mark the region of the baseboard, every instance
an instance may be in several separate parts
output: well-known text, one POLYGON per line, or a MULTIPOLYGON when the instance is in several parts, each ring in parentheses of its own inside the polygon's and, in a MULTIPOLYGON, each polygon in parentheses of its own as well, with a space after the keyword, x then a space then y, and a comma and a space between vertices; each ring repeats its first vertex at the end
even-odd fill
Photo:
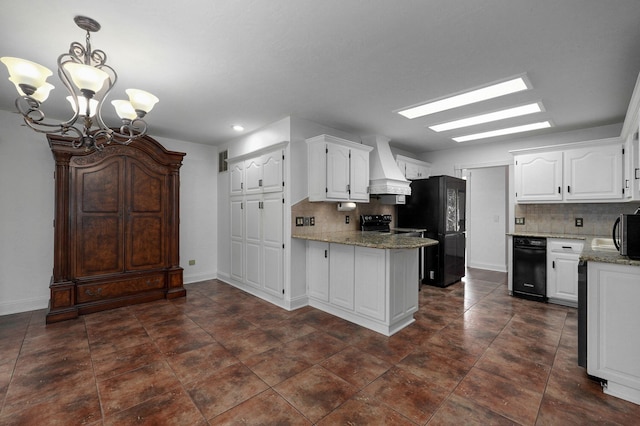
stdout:
POLYGON ((506 265, 502 265, 486 263, 478 262, 467 262, 467 267, 481 269, 494 271, 499 272, 507 272, 507 270, 506 265))
POLYGON ((203 281, 215 279, 217 278, 217 274, 215 273, 206 273, 208 274, 190 275, 183 275, 183 283, 185 284, 189 284, 198 282, 203 281))
POLYGON ((49 296, 41 297, 17 300, 13 301, 4 302, 0 302, 0 316, 42 309, 47 309, 49 301, 49 296))

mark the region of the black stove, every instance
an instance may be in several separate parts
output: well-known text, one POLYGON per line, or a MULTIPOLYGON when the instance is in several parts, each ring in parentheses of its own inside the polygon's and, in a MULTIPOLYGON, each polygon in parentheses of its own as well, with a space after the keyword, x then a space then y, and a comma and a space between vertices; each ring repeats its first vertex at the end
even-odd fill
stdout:
POLYGON ((360 215, 360 227, 361 231, 369 231, 390 232, 390 224, 392 221, 392 215, 360 215))

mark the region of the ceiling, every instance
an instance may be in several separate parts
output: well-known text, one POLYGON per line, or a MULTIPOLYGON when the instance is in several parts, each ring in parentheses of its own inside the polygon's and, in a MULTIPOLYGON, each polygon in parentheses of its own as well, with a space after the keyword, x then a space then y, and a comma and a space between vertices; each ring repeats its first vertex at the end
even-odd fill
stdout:
MULTIPOLYGON (((535 132, 545 134, 622 122, 640 69, 640 2, 636 0, 400 0, 155 0, 67 1, 29 0, 4 2, 0 22, 0 56, 16 56, 35 61, 55 70, 57 56, 66 51, 72 41, 84 42, 84 34, 73 22, 74 15, 86 15, 99 21, 103 28, 92 36, 93 48, 105 50, 109 63, 120 75, 110 99, 125 98, 124 90, 132 86, 153 92, 161 100, 147 117, 151 135, 217 145, 239 136, 230 126, 241 123, 249 132, 291 114, 357 135, 380 134, 389 137, 393 146, 416 153, 460 146, 449 138, 494 127, 486 124, 468 131, 435 133, 425 126, 482 111, 541 100, 545 108, 534 120, 550 119, 554 127, 535 132), (534 88, 477 105, 410 120, 393 112, 401 108, 524 73, 534 88)), ((65 90, 55 73, 49 80, 57 87, 42 108, 49 117, 68 118, 65 90)), ((0 109, 13 111, 16 93, 2 66, 0 89, 0 109)), ((108 104, 103 115, 108 124, 118 123, 108 104)), ((533 120, 520 118, 505 122, 510 126, 533 120)), ((505 141, 506 136, 469 144, 505 141)))

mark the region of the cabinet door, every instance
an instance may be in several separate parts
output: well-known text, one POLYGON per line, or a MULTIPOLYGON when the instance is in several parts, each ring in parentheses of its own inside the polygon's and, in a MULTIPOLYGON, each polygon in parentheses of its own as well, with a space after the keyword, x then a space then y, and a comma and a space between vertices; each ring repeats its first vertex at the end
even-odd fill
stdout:
POLYGON ((261 222, 262 226, 262 265, 263 277, 262 281, 264 289, 271 294, 279 297, 283 297, 284 284, 283 279, 283 202, 282 193, 273 193, 264 195, 262 203, 262 218, 261 222))
POLYGON ((407 176, 406 167, 407 163, 404 160, 396 159, 396 163, 401 172, 406 179, 410 179, 407 176))
POLYGON ((72 183, 75 187, 73 191, 74 198, 72 207, 75 211, 75 219, 74 230, 70 233, 73 237, 70 259, 72 263, 73 276, 80 277, 123 272, 125 268, 124 261, 124 221, 125 209, 124 190, 125 160, 120 157, 113 157, 103 162, 89 167, 77 167, 73 169, 72 183))
POLYGON ((271 153, 263 155, 260 160, 262 165, 262 191, 266 193, 269 192, 278 192, 282 191, 283 185, 283 157, 284 155, 282 149, 271 153))
POLYGON ((140 270, 159 269, 167 265, 166 252, 166 220, 163 205, 168 193, 165 174, 150 169, 142 162, 129 158, 126 162, 126 181, 125 188, 128 188, 126 201, 127 209, 127 225, 125 231, 125 270, 140 270))
POLYGON ((244 169, 244 162, 239 162, 235 163, 232 163, 229 168, 230 172, 230 195, 239 195, 243 193, 244 169))
POLYGON ((246 283, 258 288, 262 287, 262 267, 262 247, 261 224, 261 196, 252 196, 246 198, 245 209, 245 235, 246 283))
POLYGON ((326 159, 326 197, 331 199, 348 200, 349 196, 348 188, 350 176, 349 148, 343 146, 331 144, 327 144, 326 159))
POLYGON ((231 248, 231 264, 230 273, 232 278, 240 281, 244 281, 244 207, 242 198, 232 198, 230 203, 231 209, 231 213, 230 218, 231 222, 230 226, 231 248))
POLYGON ((592 147, 567 150, 564 155, 564 162, 565 200, 614 199, 622 199, 623 162, 621 145, 616 144, 602 147, 592 147))
POLYGON ((627 399, 634 389, 636 398, 640 389, 640 364, 637 357, 640 352, 640 334, 638 330, 640 323, 638 312, 638 301, 640 297, 640 269, 636 266, 588 262, 587 293, 587 372, 592 375, 609 381, 609 386, 605 393, 611 393, 616 383, 627 387, 627 399))
POLYGON ((547 267, 547 297, 551 299, 556 299, 577 304, 578 298, 578 271, 579 255, 575 254, 567 254, 550 252, 548 256, 547 267))
POLYGON ((387 277, 386 273, 385 250, 379 249, 360 247, 355 247, 355 308, 356 312, 378 320, 384 321, 386 317, 386 281, 387 277))
POLYGON ((355 149, 350 149, 350 193, 349 197, 351 200, 369 202, 369 152, 355 149))
POLYGON ((526 154, 515 156, 515 162, 514 175, 517 202, 548 201, 561 201, 563 197, 562 190, 562 151, 544 153, 526 154))
POLYGON ((390 270, 390 281, 389 285, 390 291, 390 321, 393 322, 418 310, 418 289, 419 285, 418 268, 418 250, 391 250, 389 266, 390 270))
POLYGON ((329 269, 330 303, 350 310, 354 310, 354 246, 338 244, 331 244, 330 247, 329 269))
POLYGON ((244 164, 245 172, 245 194, 254 194, 262 192, 261 184, 262 182, 262 174, 263 170, 262 168, 261 157, 257 157, 249 160, 245 160, 244 164))
POLYGON ((406 171, 405 175, 406 179, 414 180, 421 179, 427 179, 430 174, 429 168, 421 164, 414 163, 410 162, 406 162, 406 171))
POLYGON ((329 244, 324 242, 307 241, 307 273, 308 293, 309 297, 315 299, 327 302, 329 301, 329 261, 328 257, 329 249, 329 244))

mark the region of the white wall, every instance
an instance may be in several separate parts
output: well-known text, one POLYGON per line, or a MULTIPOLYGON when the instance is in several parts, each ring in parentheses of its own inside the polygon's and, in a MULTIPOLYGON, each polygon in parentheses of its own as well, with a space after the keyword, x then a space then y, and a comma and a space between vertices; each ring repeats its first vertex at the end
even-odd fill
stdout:
MULTIPOLYGON (((0 110, 0 196, 2 201, 0 207, 0 315, 46 308, 49 300, 49 286, 53 265, 54 170, 55 164, 45 136, 22 126, 20 116, 10 112, 0 110)), ((217 148, 181 141, 157 138, 167 149, 187 152, 181 171, 181 264, 185 269, 185 281, 190 282, 208 277, 214 277, 217 268, 216 237, 216 177, 217 148), (192 267, 187 266, 187 259, 196 259, 196 265, 192 267)))
POLYGON ((508 176, 508 167, 504 166, 474 169, 467 172, 467 189, 468 193, 467 216, 467 266, 477 268, 506 272, 507 263, 506 240, 505 235, 507 231, 506 220, 508 216, 507 207, 508 200, 506 200, 508 176))
POLYGON ((216 278, 218 263, 217 249, 218 231, 217 186, 218 172, 218 148, 214 146, 192 143, 159 137, 155 139, 167 149, 186 153, 180 173, 180 265, 184 268, 183 277, 185 283, 189 283, 216 278), (189 260, 196 260, 195 265, 188 265, 189 260))

